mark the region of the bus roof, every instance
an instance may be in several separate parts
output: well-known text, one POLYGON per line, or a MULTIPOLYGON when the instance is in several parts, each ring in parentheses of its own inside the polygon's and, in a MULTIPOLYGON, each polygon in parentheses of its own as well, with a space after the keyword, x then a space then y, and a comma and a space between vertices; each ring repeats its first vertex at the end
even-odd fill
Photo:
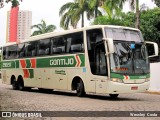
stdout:
POLYGON ((81 28, 69 30, 65 30, 60 32, 52 32, 39 35, 33 36, 28 39, 25 40, 21 42, 18 42, 8 43, 5 45, 3 46, 8 46, 20 43, 22 43, 30 41, 35 41, 41 39, 39 38, 43 39, 52 37, 57 36, 63 35, 71 33, 79 32, 85 30, 93 29, 100 28, 105 28, 103 27, 110 28, 118 28, 119 30, 119 28, 132 30, 139 31, 139 29, 128 27, 122 26, 108 25, 91 25, 93 26, 89 26, 81 28))

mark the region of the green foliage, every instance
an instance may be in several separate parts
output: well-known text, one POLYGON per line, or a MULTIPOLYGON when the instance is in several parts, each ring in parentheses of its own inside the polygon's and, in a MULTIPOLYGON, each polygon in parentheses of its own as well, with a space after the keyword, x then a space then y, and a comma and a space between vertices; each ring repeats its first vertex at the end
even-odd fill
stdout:
POLYGON ((39 35, 42 34, 52 32, 56 29, 56 26, 54 25, 46 25, 46 22, 43 20, 41 20, 41 23, 36 25, 34 25, 30 28, 34 29, 32 28, 38 29, 34 31, 31 36, 39 35))
MULTIPOLYGON (((67 29, 68 29, 69 25, 73 26, 73 28, 76 28, 77 25, 80 20, 82 21, 81 26, 82 27, 84 27, 84 13, 86 13, 87 17, 87 19, 89 19, 93 18, 94 14, 95 9, 94 11, 94 9, 89 7, 89 0, 76 0, 73 2, 69 2, 65 4, 60 8, 59 15, 61 16, 60 25, 62 28, 67 29)), ((100 11, 98 10, 96 11, 97 15, 101 15, 100 11)))
POLYGON ((1 68, 1 56, 2 56, 0 51, 0 70, 1 68))
POLYGON ((159 7, 160 7, 160 0, 151 0, 154 1, 155 4, 159 7))
POLYGON ((107 16, 100 16, 96 18, 92 24, 97 25, 118 25, 125 26, 124 22, 120 19, 114 18, 110 18, 109 20, 107 16))
MULTIPOLYGON (((160 8, 153 8, 155 9, 150 9, 142 11, 140 14, 140 30, 141 30, 145 40, 150 41, 157 42, 160 47, 160 8)), ((102 25, 106 24, 109 25, 107 24, 116 25, 121 25, 125 26, 134 27, 135 25, 135 14, 132 12, 127 12, 129 13, 124 14, 126 13, 121 13, 121 17, 120 17, 116 19, 109 19, 109 18, 105 16, 101 17, 97 17, 94 21, 93 24, 104 24, 102 25)))
POLYGON ((80 15, 81 17, 82 11, 80 9, 80 5, 79 7, 78 3, 74 2, 70 2, 65 4, 60 8, 59 15, 62 16, 60 22, 60 27, 65 28, 63 29, 68 29, 69 24, 70 25, 73 26, 74 29, 76 27, 79 20, 80 20, 80 15), (76 14, 78 15, 75 15, 76 14))
MULTIPOLYGON (((19 2, 22 2, 22 0, 5 0, 6 4, 7 3, 11 2, 12 6, 12 8, 15 7, 19 6, 19 2)), ((0 0, 0 8, 3 8, 4 7, 4 3, 3 0, 0 0)))
MULTIPOLYGON (((70 25, 74 27, 72 28, 76 28, 77 24, 81 18, 82 22, 81 28, 82 27, 84 26, 84 13, 86 13, 88 21, 89 20, 93 18, 96 18, 98 16, 102 16, 102 12, 103 13, 105 12, 111 20, 113 17, 114 16, 119 14, 117 14, 120 10, 121 12, 122 4, 125 1, 123 0, 118 0, 114 1, 112 0, 74 0, 74 2, 70 2, 65 4, 60 8, 59 15, 62 16, 60 22, 60 26, 65 29, 68 29, 69 24, 70 25), (99 7, 100 8, 101 6, 101 11, 100 11, 99 7), (103 8, 103 12, 102 10, 103 8)), ((101 17, 100 19, 102 19, 101 17)))
POLYGON ((136 21, 135 13, 131 12, 127 12, 129 13, 121 13, 121 20, 123 21, 124 25, 124 26, 135 27, 135 19, 136 21))
POLYGON ((135 27, 135 14, 132 12, 124 13, 120 12, 122 13, 119 12, 119 16, 115 17, 117 16, 115 15, 111 17, 107 16, 109 15, 105 16, 100 16, 95 19, 92 24, 97 25, 115 25, 126 26, 135 27))
POLYGON ((154 9, 153 9, 145 11, 142 12, 140 18, 140 24, 141 22, 140 28, 144 36, 144 38, 145 40, 154 41, 158 43, 160 46, 160 8, 156 8, 154 9))

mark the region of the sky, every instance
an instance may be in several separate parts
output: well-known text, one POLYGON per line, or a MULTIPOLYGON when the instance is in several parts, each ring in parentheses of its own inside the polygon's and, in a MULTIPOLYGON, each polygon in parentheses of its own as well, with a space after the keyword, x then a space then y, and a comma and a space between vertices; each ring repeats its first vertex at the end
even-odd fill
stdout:
MULTIPOLYGON (((60 30, 59 24, 60 20, 59 14, 59 10, 61 6, 68 2, 72 2, 74 0, 23 0, 23 2, 20 2, 20 7, 19 5, 20 10, 27 10, 32 11, 32 25, 39 24, 41 21, 41 19, 44 19, 48 25, 51 24, 53 24, 57 26, 57 30, 60 30)), ((9 11, 11 6, 11 3, 7 4, 5 4, 4 8, 0 9, 0 46, 3 46, 5 44, 6 38, 6 27, 7 15, 7 11, 9 11)), ((144 3, 150 8, 154 8, 155 6, 155 4, 150 0, 140 0, 140 5, 144 3)), ((130 9, 128 3, 126 3, 123 10, 125 12, 130 11, 130 9)), ((89 25, 90 21, 86 21, 85 19, 85 26, 89 25)))

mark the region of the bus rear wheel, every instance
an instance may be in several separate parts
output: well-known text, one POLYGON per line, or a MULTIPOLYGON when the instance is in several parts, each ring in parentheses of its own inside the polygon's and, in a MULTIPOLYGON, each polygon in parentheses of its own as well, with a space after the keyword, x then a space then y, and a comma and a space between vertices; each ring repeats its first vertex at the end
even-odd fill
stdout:
POLYGON ((77 83, 76 89, 77 95, 78 97, 82 97, 86 95, 84 94, 86 94, 84 89, 84 85, 81 79, 80 82, 77 83))
POLYGON ((13 79, 12 84, 12 86, 13 90, 17 90, 18 88, 16 79, 13 79))
POLYGON ((119 94, 109 94, 112 99, 116 99, 117 98, 119 94))
POLYGON ((18 89, 22 91, 23 91, 25 87, 24 86, 23 78, 21 76, 18 80, 18 84, 17 82, 18 85, 18 89))

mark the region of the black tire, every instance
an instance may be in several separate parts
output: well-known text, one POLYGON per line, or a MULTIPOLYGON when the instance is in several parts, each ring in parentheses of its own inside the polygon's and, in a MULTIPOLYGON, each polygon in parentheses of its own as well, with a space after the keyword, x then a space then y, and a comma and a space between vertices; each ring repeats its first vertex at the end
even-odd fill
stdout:
POLYGON ((31 87, 24 87, 24 90, 27 91, 31 91, 31 87))
POLYGON ((112 99, 116 99, 117 98, 119 94, 109 94, 112 99))
POLYGON ((18 89, 22 91, 26 90, 25 89, 23 79, 21 76, 18 80, 18 89))
POLYGON ((54 90, 52 89, 50 89, 38 88, 40 92, 45 93, 50 93, 54 90))
POLYGON ((80 82, 77 83, 76 89, 77 95, 78 97, 82 97, 86 95, 84 88, 84 85, 81 79, 80 82))
POLYGON ((12 88, 13 90, 17 90, 18 88, 16 79, 15 78, 12 82, 12 88))

